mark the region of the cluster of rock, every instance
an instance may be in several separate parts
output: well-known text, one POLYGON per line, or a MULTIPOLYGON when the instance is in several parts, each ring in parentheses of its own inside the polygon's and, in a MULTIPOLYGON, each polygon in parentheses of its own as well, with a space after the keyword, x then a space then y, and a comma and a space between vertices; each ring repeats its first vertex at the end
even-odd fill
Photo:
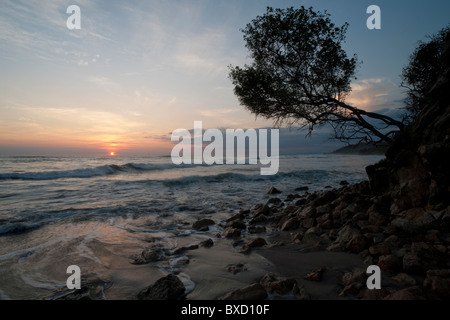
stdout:
MULTIPOLYGON (((284 231, 293 233, 292 241, 301 245, 301 252, 322 250, 351 252, 363 257, 367 265, 377 265, 403 287, 402 289, 386 287, 381 290, 367 290, 365 284, 366 276, 365 271, 356 271, 345 275, 342 282, 343 288, 341 295, 353 294, 366 299, 387 299, 450 298, 450 168, 449 164, 450 144, 450 98, 448 69, 423 101, 423 110, 416 122, 406 128, 394 141, 386 153, 386 159, 366 168, 369 181, 320 193, 306 194, 301 197, 296 194, 288 195, 284 201, 279 198, 272 198, 265 204, 260 204, 249 210, 243 211, 233 217, 240 222, 247 221, 249 231, 256 226, 263 228, 267 226, 284 231)), ((238 235, 234 223, 226 234, 238 235)), ((275 187, 268 192, 273 195, 281 193, 275 187)), ((297 188, 304 191, 308 188, 297 188)))
POLYGON ((266 299, 271 295, 277 295, 286 296, 288 295, 297 297, 301 300, 309 300, 310 298, 304 289, 304 288, 298 286, 297 280, 294 278, 286 278, 278 277, 272 273, 268 273, 262 277, 259 282, 251 284, 243 288, 231 291, 218 299, 221 300, 262 300, 266 299))

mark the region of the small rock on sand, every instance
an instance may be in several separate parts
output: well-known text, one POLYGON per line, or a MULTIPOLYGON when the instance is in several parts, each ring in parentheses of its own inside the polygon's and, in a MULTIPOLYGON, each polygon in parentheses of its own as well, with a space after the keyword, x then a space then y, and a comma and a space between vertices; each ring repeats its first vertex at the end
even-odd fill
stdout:
POLYGON ((268 192, 268 194, 272 195, 274 194, 278 194, 282 193, 281 191, 274 187, 272 187, 268 192))
POLYGON ((138 293, 137 298, 140 300, 175 300, 181 297, 184 293, 186 289, 184 285, 178 277, 174 275, 170 274, 165 277, 161 278, 151 285, 145 288, 138 293))
POLYGON ((204 218, 193 223, 193 229, 197 230, 198 231, 208 231, 209 229, 209 225, 214 225, 215 223, 213 220, 204 218))
POLYGON ((219 300, 263 300, 267 298, 267 293, 262 285, 258 283, 255 283, 243 288, 232 291, 219 298, 219 300))
POLYGON ((308 274, 303 278, 310 281, 320 282, 322 279, 323 274, 326 270, 325 268, 321 268, 308 274))

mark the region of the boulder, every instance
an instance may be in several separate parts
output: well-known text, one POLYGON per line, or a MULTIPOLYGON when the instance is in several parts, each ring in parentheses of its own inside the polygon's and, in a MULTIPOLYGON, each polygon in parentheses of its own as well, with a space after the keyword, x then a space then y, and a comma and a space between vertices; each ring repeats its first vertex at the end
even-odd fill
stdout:
POLYGON ((260 283, 269 294, 273 292, 282 295, 287 294, 293 291, 294 286, 298 286, 296 279, 292 278, 279 278, 272 273, 267 273, 269 274, 264 275, 260 281, 260 283))
POLYGON ((438 269, 444 267, 446 264, 446 255, 435 248, 431 245, 423 242, 417 242, 411 244, 411 251, 403 256, 403 268, 406 272, 419 273, 424 274, 427 270, 432 269, 438 269))
POLYGON ((392 293, 385 297, 383 300, 398 300, 396 301, 405 300, 423 300, 425 299, 415 293, 419 289, 415 287, 411 287, 411 288, 402 289, 392 293))
POLYGON ((228 265, 227 268, 228 272, 230 272, 234 275, 240 272, 246 271, 247 270, 247 266, 241 263, 236 264, 228 265))
POLYGON ((367 242, 366 238, 362 235, 359 234, 352 237, 352 238, 347 244, 345 249, 353 253, 358 253, 362 251, 366 248, 367 244, 367 242))
POLYGON ((248 232, 251 234, 264 233, 266 231, 266 227, 264 226, 249 226, 248 228, 248 232))
POLYGON ((387 245, 383 243, 379 243, 369 247, 369 252, 370 254, 375 256, 388 255, 391 253, 390 247, 387 245))
POLYGON ((261 247, 267 245, 267 243, 265 239, 261 238, 257 238, 242 246, 241 253, 248 253, 250 252, 252 248, 261 247))
POLYGON ((321 268, 319 269, 314 271, 308 274, 304 277, 304 279, 309 281, 320 282, 324 273, 326 270, 325 268, 321 268))
POLYGON ((66 287, 62 289, 51 295, 48 299, 53 300, 105 300, 105 294, 106 290, 112 287, 113 283, 112 281, 99 279, 94 279, 88 280, 82 279, 81 284, 81 288, 76 290, 69 289, 66 287))
POLYGON ((240 212, 236 214, 226 220, 227 223, 235 220, 242 220, 246 217, 245 216, 242 212, 240 212))
POLYGON ((225 229, 223 233, 223 237, 228 238, 233 238, 240 237, 241 233, 242 232, 238 229, 230 227, 229 227, 225 229))
POLYGON ((229 227, 239 229, 246 229, 247 226, 246 225, 244 222, 238 220, 234 220, 229 222, 228 222, 226 226, 227 227, 229 227))
POLYGON ((386 272, 392 273, 396 273, 402 269, 402 260, 398 257, 395 255, 384 255, 380 257, 378 261, 378 265, 380 269, 386 272))
POLYGON ((147 264, 151 262, 154 262, 159 261, 164 259, 164 257, 160 252, 160 250, 156 249, 146 249, 140 254, 133 256, 132 259, 131 263, 134 264, 138 265, 147 264))
POLYGON ((194 250, 198 249, 199 247, 199 245, 197 244, 193 244, 195 245, 185 246, 181 247, 174 250, 172 254, 173 255, 177 255, 185 251, 194 250))
POLYGON ((272 187, 268 192, 269 195, 278 194, 282 193, 281 191, 274 187, 272 187))
POLYGON ((424 282, 424 287, 428 290, 437 294, 445 298, 450 298, 450 269, 444 269, 442 270, 428 270, 426 274, 426 278, 424 282))
POLYGON ((184 294, 186 289, 184 285, 178 277, 172 274, 171 274, 159 279, 153 284, 145 288, 138 293, 137 298, 140 300, 176 300, 180 298, 184 294))
POLYGON ((344 276, 342 278, 342 283, 344 286, 348 286, 352 284, 353 283, 357 283, 366 284, 367 275, 366 270, 354 270, 356 271, 345 273, 344 276))
POLYGON ((219 300, 263 300, 267 298, 267 293, 262 285, 258 283, 255 283, 243 288, 232 291, 219 298, 219 300))
POLYGON ((193 223, 193 229, 199 231, 208 231, 209 229, 209 225, 212 225, 216 223, 213 220, 209 219, 202 219, 193 223))
POLYGON ((198 244, 202 247, 204 247, 209 248, 214 246, 214 241, 212 239, 208 239, 206 240, 205 240, 199 243, 201 244, 198 244))
POLYGON ((400 284, 410 286, 415 286, 416 284, 416 280, 412 277, 409 275, 405 273, 400 273, 395 276, 391 278, 400 284))
POLYGON ((297 218, 291 218, 284 222, 281 227, 281 231, 288 231, 297 229, 299 226, 299 222, 297 218))

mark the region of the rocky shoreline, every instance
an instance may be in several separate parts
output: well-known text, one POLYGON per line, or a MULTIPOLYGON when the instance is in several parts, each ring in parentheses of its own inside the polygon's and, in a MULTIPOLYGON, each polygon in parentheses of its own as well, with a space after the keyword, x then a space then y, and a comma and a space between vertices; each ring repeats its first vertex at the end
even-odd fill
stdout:
MULTIPOLYGON (((228 240, 233 250, 244 256, 259 254, 267 258, 285 274, 266 273, 255 279, 246 279, 247 285, 211 299, 251 300, 256 299, 314 299, 320 297, 328 299, 367 299, 418 300, 422 299, 441 300, 450 298, 450 168, 447 161, 450 150, 450 111, 449 70, 445 70, 423 102, 422 111, 417 120, 406 128, 402 134, 397 136, 386 152, 386 159, 366 168, 368 180, 351 186, 342 180, 340 188, 325 187, 326 191, 309 194, 307 187, 281 191, 271 187, 268 201, 240 211, 224 221, 215 221, 206 217, 194 223, 191 228, 212 237, 204 241, 179 247, 172 251, 162 251, 157 248, 150 248, 131 258, 132 264, 147 264, 188 252, 193 253, 202 250, 217 250, 218 238, 228 240), (382 289, 369 290, 366 285, 367 266, 377 265, 382 270, 382 289), (307 291, 314 291, 314 285, 304 285, 312 283, 318 286, 325 281, 331 285, 326 296, 307 291), (208 226, 214 225, 220 233, 212 236, 208 226), (337 261, 342 268, 336 270, 337 261)), ((139 292, 136 299, 190 299, 185 286, 175 274, 169 274, 139 292)), ((80 291, 59 296, 66 299, 89 298, 100 298, 108 283, 96 281, 91 286, 88 282, 80 291)), ((248 272, 246 264, 239 263, 225 266, 233 276, 248 272)), ((189 263, 189 258, 184 255, 176 259, 181 268, 189 263)), ((212 262, 207 254, 200 263, 206 264, 209 269, 212 262)))
MULTIPOLYGON (((358 184, 348 185, 342 181, 343 187, 309 194, 303 186, 297 189, 304 194, 293 193, 281 198, 279 189, 271 188, 267 202, 240 211, 225 221, 217 222, 207 217, 193 223, 192 229, 208 234, 210 225, 216 225, 222 232, 207 240, 187 246, 182 246, 172 251, 164 252, 156 248, 149 248, 131 258, 130 264, 147 264, 175 257, 182 257, 202 247, 212 251, 216 242, 228 239, 232 249, 243 255, 264 254, 266 250, 278 251, 282 248, 291 248, 283 259, 285 263, 294 263, 296 256, 315 252, 318 256, 333 252, 343 252, 360 257, 366 266, 378 265, 383 272, 382 281, 383 287, 379 290, 368 290, 366 285, 367 275, 365 268, 356 268, 344 273, 335 286, 335 299, 390 299, 395 300, 436 299, 450 299, 450 239, 449 230, 450 212, 448 207, 442 211, 427 210, 421 207, 410 208, 399 214, 391 215, 392 201, 385 195, 374 196, 368 180, 358 184)), ((319 283, 333 266, 324 262, 321 267, 308 273, 287 277, 269 272, 255 282, 215 298, 226 300, 293 299, 308 300, 314 298, 298 280, 303 279, 311 283, 319 283)), ((164 300, 185 299, 186 288, 175 274, 169 274, 139 292, 135 299, 152 300, 164 300)), ((60 299, 101 299, 106 281, 93 281, 85 284, 81 290, 56 297, 60 299)), ((227 265, 228 272, 235 274, 246 271, 245 264, 227 265)))

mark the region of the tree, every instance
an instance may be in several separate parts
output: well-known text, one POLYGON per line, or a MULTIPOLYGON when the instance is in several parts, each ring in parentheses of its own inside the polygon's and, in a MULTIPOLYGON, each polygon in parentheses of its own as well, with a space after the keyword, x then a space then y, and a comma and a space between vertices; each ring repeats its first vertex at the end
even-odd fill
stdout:
POLYGON ((440 74, 449 69, 450 65, 450 50, 446 50, 450 39, 450 26, 447 26, 434 35, 430 37, 428 42, 421 41, 415 51, 410 55, 408 65, 403 69, 402 76, 402 82, 401 86, 407 89, 407 97, 405 100, 407 112, 405 116, 407 122, 413 122, 417 117, 420 112, 423 105, 422 101, 425 95, 432 87, 436 82, 440 74))
POLYGON ((303 6, 299 9, 275 9, 268 7, 265 14, 256 18, 243 29, 246 46, 254 63, 243 68, 230 66, 229 76, 234 86, 234 92, 242 105, 257 116, 274 120, 277 126, 287 122, 290 126, 296 124, 309 129, 309 134, 313 133, 314 127, 328 123, 334 127, 335 138, 349 142, 353 141, 369 143, 391 142, 393 134, 403 129, 403 123, 384 115, 359 109, 345 102, 345 98, 351 90, 351 79, 355 78, 355 72, 358 62, 356 55, 349 58, 341 45, 345 40, 345 35, 348 27, 347 23, 338 28, 331 22, 329 13, 316 12, 303 6))

